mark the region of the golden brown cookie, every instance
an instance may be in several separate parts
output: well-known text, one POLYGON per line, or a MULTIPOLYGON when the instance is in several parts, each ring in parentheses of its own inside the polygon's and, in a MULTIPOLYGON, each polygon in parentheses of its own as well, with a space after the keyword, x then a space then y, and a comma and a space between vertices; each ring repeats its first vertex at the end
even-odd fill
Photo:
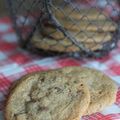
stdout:
MULTIPOLYGON (((85 48, 93 51, 100 50, 103 48, 103 45, 97 44, 85 44, 85 46, 84 44, 85 48)), ((70 46, 65 49, 67 51, 64 51, 68 53, 71 52, 81 52, 81 50, 77 47, 74 45, 72 46, 70 46)), ((57 48, 56 47, 56 49, 57 49, 57 48)), ((62 49, 62 48, 61 47, 61 49, 62 49)))
POLYGON ((66 75, 68 74, 64 74, 59 70, 54 70, 50 71, 33 73, 21 78, 19 82, 14 86, 14 90, 12 87, 12 90, 9 96, 6 104, 5 115, 6 120, 79 120, 79 119, 83 114, 86 110, 89 104, 90 100, 90 95, 87 86, 81 81, 78 82, 76 77, 70 77, 66 75))
MULTIPOLYGON (((72 32, 71 30, 70 34, 71 34, 78 40, 85 43, 92 43, 96 42, 97 43, 102 42, 106 42, 110 40, 111 40, 112 36, 113 35, 109 32, 99 32, 95 31, 97 32, 85 31, 80 31, 82 32, 78 31, 74 32, 74 31, 72 32)), ((47 26, 49 27, 43 27, 43 30, 42 28, 41 34, 46 37, 48 37, 52 39, 58 40, 62 40, 66 38, 65 37, 64 34, 60 31, 51 26, 47 26)))
POLYGON ((93 113, 98 112, 102 110, 106 107, 112 105, 115 101, 116 99, 117 87, 113 81, 108 77, 99 71, 92 69, 88 68, 74 67, 67 67, 62 70, 62 72, 65 74, 69 74, 70 76, 79 77, 79 80, 83 80, 88 86, 90 92, 90 96, 91 100, 89 101, 91 101, 89 106, 87 110, 84 115, 89 115, 93 113))
POLYGON ((74 22, 70 20, 62 20, 61 18, 60 22, 62 26, 66 29, 70 31, 75 31, 73 32, 78 31, 89 31, 98 32, 96 31, 105 32, 113 32, 117 29, 117 25, 113 22, 109 20, 97 20, 93 21, 83 20, 74 21, 74 22))
POLYGON ((94 8, 83 9, 79 9, 75 8, 77 9, 72 8, 72 6, 68 6, 68 8, 66 5, 66 7, 58 9, 55 9, 53 13, 57 19, 62 19, 60 18, 65 19, 68 17, 69 17, 74 20, 86 19, 89 20, 106 20, 107 19, 107 15, 102 11, 98 9, 94 8))
MULTIPOLYGON (((81 51, 78 46, 74 45, 71 41, 66 38, 62 40, 57 40, 50 38, 40 36, 42 35, 35 34, 37 35, 34 35, 31 41, 32 45, 36 48, 45 50, 49 51, 64 52, 64 53, 67 52, 76 52, 81 51)), ((92 42, 94 43, 90 42, 92 43, 87 43, 81 42, 81 44, 83 44, 86 48, 94 51, 102 48, 103 47, 102 43, 98 43, 92 42)), ((89 39, 89 40, 93 41, 90 39, 89 39)), ((86 41, 88 41, 87 39, 86 41)))
MULTIPOLYGON (((76 39, 78 43, 75 44, 79 44, 83 44, 87 49, 95 51, 103 48, 103 45, 104 43, 112 40, 113 34, 117 28, 117 25, 111 20, 103 13, 99 10, 95 8, 85 9, 75 9, 72 11, 70 11, 74 8, 68 4, 65 8, 61 9, 56 9, 54 12, 56 17, 57 15, 58 21, 66 30, 68 32, 72 35, 72 37, 76 39), (64 13, 68 13, 66 14, 69 15, 69 17, 64 15, 64 13), (102 17, 99 16, 102 15, 102 17), (98 17, 97 18, 97 19, 94 18, 98 17), (87 15, 89 16, 84 16, 87 15)), ((46 50, 61 52, 75 52, 82 51, 76 45, 65 37, 65 34, 63 33, 57 29, 55 27, 50 21, 46 21, 45 19, 45 23, 43 23, 40 27, 42 28, 39 30, 38 31, 40 35, 35 35, 32 40, 32 43, 36 48, 40 48, 46 50)), ((55 6, 62 4, 63 1, 57 1, 59 2, 53 1, 53 4, 57 5, 55 6)))
POLYGON ((81 9, 76 6, 75 8, 74 5, 69 4, 63 5, 62 2, 58 4, 55 0, 53 3, 54 4, 56 8, 53 7, 52 10, 53 15, 55 16, 59 23, 60 21, 61 25, 65 27, 66 29, 76 31, 76 30, 79 31, 83 30, 96 31, 99 29, 102 29, 104 31, 114 31, 116 28, 116 26, 114 22, 110 20, 110 17, 105 14, 104 10, 102 10, 95 8, 81 9))

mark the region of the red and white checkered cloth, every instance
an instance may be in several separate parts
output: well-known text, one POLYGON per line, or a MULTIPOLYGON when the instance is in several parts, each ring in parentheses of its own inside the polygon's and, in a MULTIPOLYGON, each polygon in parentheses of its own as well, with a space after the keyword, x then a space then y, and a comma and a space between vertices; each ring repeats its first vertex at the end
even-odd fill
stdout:
POLYGON ((23 50, 20 48, 17 42, 17 37, 14 32, 12 28, 10 20, 7 18, 2 18, 4 19, 0 19, 0 120, 4 120, 3 115, 4 106, 4 102, 9 91, 9 88, 14 81, 18 79, 22 76, 29 73, 42 70, 52 69, 59 68, 67 66, 84 66, 97 69, 103 72, 109 76, 115 81, 118 86, 118 90, 116 102, 112 106, 108 107, 99 113, 94 114, 90 116, 86 116, 81 119, 84 120, 120 120, 120 44, 118 45, 118 49, 113 50, 109 55, 103 58, 99 59, 91 59, 79 60, 72 58, 48 57, 44 58, 41 56, 36 55, 23 50))

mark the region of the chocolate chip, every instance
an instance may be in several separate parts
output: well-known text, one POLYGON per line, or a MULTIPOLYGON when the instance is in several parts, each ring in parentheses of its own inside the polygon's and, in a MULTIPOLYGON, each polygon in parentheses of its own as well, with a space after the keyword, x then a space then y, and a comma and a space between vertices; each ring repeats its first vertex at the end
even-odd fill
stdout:
POLYGON ((75 80, 74 83, 78 83, 79 82, 75 80))
POLYGON ((59 92, 61 91, 61 88, 57 87, 53 88, 57 90, 57 92, 59 92))
POLYGON ((82 87, 83 85, 84 84, 79 85, 82 87))
POLYGON ((42 77, 41 82, 44 82, 46 80, 43 78, 42 77))
POLYGON ((50 91, 46 93, 46 96, 49 96, 50 95, 50 91))
POLYGON ((90 104, 92 104, 92 101, 90 101, 90 104))
POLYGON ((69 85, 69 82, 67 82, 64 84, 69 85))
POLYGON ((81 92, 81 90, 79 90, 78 89, 77 94, 80 94, 81 92))
POLYGON ((47 111, 48 109, 48 107, 41 107, 43 106, 39 107, 39 111, 47 111))
POLYGON ((69 89, 69 93, 71 93, 71 89, 69 89))

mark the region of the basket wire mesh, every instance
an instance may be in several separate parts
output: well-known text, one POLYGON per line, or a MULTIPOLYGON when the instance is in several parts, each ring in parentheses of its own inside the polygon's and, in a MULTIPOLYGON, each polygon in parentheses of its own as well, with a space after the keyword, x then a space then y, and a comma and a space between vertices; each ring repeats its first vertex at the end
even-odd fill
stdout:
POLYGON ((80 0, 58 0, 60 1, 52 0, 42 0, 44 1, 38 0, 7 0, 8 7, 10 11, 13 22, 14 27, 20 39, 20 43, 23 47, 34 50, 39 50, 39 51, 43 50, 50 54, 54 53, 71 54, 77 54, 78 56, 87 57, 91 56, 98 57, 102 56, 106 54, 114 48, 116 48, 118 41, 120 37, 119 35, 120 29, 119 17, 120 13, 119 4, 120 2, 117 0, 84 0, 86 1, 80 0))

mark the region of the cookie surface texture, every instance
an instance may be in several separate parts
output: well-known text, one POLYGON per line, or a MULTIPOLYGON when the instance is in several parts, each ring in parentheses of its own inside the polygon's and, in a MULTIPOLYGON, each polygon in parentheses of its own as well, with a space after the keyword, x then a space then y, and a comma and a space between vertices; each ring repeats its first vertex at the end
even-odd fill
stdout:
POLYGON ((96 112, 100 112, 102 110, 106 107, 111 105, 115 102, 116 98, 116 94, 117 90, 116 84, 108 77, 99 71, 92 69, 87 68, 73 67, 68 67, 63 69, 64 73, 66 73, 66 72, 70 74, 75 76, 79 76, 79 79, 85 81, 88 86, 90 93, 90 104, 86 112, 85 111, 85 115, 89 115, 96 112))
POLYGON ((80 118, 84 113, 88 107, 90 100, 90 96, 89 91, 84 82, 80 81, 78 82, 76 78, 68 76, 59 70, 52 70, 54 71, 40 72, 31 74, 24 77, 20 79, 20 80, 11 91, 7 101, 5 112, 5 114, 6 120, 79 120, 80 118))

